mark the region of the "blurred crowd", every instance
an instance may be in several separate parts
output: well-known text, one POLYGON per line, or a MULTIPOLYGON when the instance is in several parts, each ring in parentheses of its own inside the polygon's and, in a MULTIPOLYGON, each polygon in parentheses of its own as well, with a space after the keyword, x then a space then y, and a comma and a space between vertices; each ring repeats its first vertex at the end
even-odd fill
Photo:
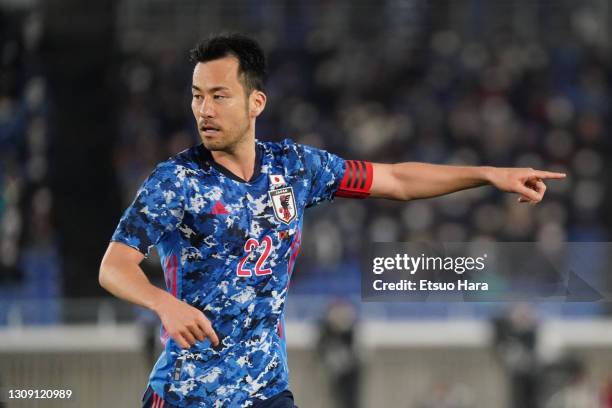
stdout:
POLYGON ((42 19, 40 13, 30 11, 0 9, 0 295, 3 300, 34 297, 39 298, 55 297, 59 294, 60 280, 58 274, 58 263, 52 218, 52 195, 49 186, 49 169, 52 159, 49 147, 49 110, 44 67, 41 62, 40 43, 42 32, 42 19))
MULTIPOLYGON (((280 3, 267 0, 256 4, 232 1, 208 7, 197 1, 175 2, 117 1, 117 45, 119 57, 118 133, 112 161, 126 208, 138 187, 158 162, 199 141, 189 107, 192 64, 187 59, 187 52, 201 36, 214 32, 238 30, 255 35, 269 56, 268 106, 257 124, 257 136, 267 141, 287 138, 329 150, 345 158, 384 162, 409 161, 472 165, 527 166, 569 173, 566 181, 549 183, 546 200, 536 207, 518 204, 515 197, 485 187, 430 200, 404 203, 370 200, 361 202, 343 199, 311 210, 305 224, 304 239, 294 291, 344 292, 358 289, 355 261, 366 243, 426 239, 441 241, 479 240, 560 242, 609 240, 610 220, 605 210, 610 203, 607 174, 609 159, 611 43, 605 2, 540 2, 516 0, 489 4, 481 1, 439 2, 388 0, 382 3, 306 1, 280 3)), ((2 264, 12 261, 12 248, 37 246, 53 237, 48 215, 52 198, 44 187, 46 163, 52 159, 46 147, 47 131, 44 76, 36 62, 37 21, 34 14, 1 25, 2 77, 0 92, 0 207, 2 264), (37 224, 30 240, 23 241, 23 224, 37 224)))
MULTIPOLYGON (((519 23, 504 17, 495 25, 482 23, 484 13, 492 18, 509 10, 488 8, 481 2, 458 2, 470 12, 456 17, 456 2, 436 10, 418 1, 400 2, 388 1, 378 6, 351 7, 341 2, 329 8, 322 2, 299 2, 287 8, 263 3, 258 14, 247 17, 248 7, 214 8, 198 28, 204 34, 240 25, 248 27, 261 40, 269 56, 268 106, 258 122, 257 137, 267 140, 291 139, 333 151, 343 157, 385 162, 418 161, 452 164, 534 167, 566 172, 571 176, 564 182, 551 182, 544 202, 535 208, 517 204, 515 197, 485 187, 440 198, 406 204, 380 201, 357 202, 340 199, 335 204, 311 210, 304 231, 305 237, 295 289, 321 286, 315 276, 323 275, 329 286, 329 273, 339 276, 335 291, 347 286, 344 276, 354 268, 351 262, 367 242, 407 241, 424 238, 440 241, 494 240, 503 241, 540 241, 552 244, 567 241, 607 241, 608 227, 605 210, 609 197, 605 177, 610 145, 605 135, 609 129, 610 43, 605 34, 607 20, 588 4, 544 4, 534 9, 533 2, 512 1, 514 17, 524 19, 519 23), (261 20, 279 21, 285 22, 276 26, 257 26, 261 20), (221 15, 227 18, 226 27, 212 22, 221 15)), ((122 68, 123 85, 121 139, 116 149, 116 164, 127 206, 138 186, 158 161, 198 141, 189 107, 191 67, 185 56, 192 44, 178 35, 172 38, 171 27, 162 33, 152 30, 156 19, 132 1, 131 12, 139 18, 123 21, 121 36, 126 53, 122 68)), ((164 11, 180 19, 183 15, 171 7, 164 11)), ((184 7, 185 22, 197 11, 184 7)))

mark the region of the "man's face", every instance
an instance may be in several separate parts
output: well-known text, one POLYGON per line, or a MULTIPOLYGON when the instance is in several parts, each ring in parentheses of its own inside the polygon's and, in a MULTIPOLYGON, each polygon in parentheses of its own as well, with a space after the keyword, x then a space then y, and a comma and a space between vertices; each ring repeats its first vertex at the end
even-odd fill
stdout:
POLYGON ((196 120, 200 136, 206 148, 212 151, 232 151, 235 146, 247 138, 251 127, 249 111, 249 99, 241 82, 238 75, 239 61, 231 56, 203 63, 197 63, 194 70, 192 85, 192 111, 196 120))

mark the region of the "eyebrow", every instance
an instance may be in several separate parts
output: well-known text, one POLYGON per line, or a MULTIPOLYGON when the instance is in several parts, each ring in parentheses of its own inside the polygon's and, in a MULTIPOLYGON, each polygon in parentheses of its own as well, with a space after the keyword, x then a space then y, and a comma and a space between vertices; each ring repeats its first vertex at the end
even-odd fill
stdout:
MULTIPOLYGON (((222 90, 228 90, 230 89, 224 86, 216 86, 208 89, 208 92, 214 92, 222 90)), ((201 92, 203 91, 197 86, 196 85, 192 85, 192 89, 201 92)))

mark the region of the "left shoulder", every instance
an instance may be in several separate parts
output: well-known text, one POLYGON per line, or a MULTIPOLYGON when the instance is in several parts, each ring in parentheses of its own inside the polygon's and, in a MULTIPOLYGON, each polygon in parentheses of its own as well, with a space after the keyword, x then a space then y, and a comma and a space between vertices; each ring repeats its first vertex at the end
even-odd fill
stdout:
POLYGON ((278 155, 287 154, 294 151, 297 151, 300 145, 291 139, 287 138, 279 142, 265 141, 261 141, 257 140, 257 144, 262 148, 264 152, 273 154, 274 156, 278 155))
POLYGON ((283 140, 278 142, 258 141, 257 143, 263 148, 264 152, 277 156, 290 156, 288 157, 303 159, 308 156, 317 155, 328 153, 321 149, 307 145, 298 143, 289 138, 283 140))

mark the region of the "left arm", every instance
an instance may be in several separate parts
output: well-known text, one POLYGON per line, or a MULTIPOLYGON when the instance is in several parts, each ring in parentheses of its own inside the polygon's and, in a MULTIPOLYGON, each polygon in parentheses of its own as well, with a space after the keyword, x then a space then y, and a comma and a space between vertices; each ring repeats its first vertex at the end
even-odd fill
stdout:
POLYGON ((520 194, 519 201, 535 204, 542 200, 546 187, 543 180, 548 179, 560 179, 565 178, 565 174, 536 170, 529 168, 509 168, 437 165, 433 164, 412 162, 388 164, 373 163, 373 177, 370 196, 374 197, 401 200, 409 200, 434 197, 474 187, 490 184, 503 191, 520 194))

